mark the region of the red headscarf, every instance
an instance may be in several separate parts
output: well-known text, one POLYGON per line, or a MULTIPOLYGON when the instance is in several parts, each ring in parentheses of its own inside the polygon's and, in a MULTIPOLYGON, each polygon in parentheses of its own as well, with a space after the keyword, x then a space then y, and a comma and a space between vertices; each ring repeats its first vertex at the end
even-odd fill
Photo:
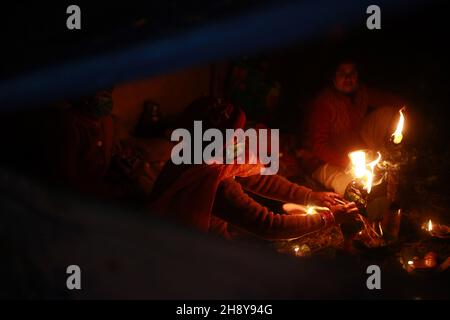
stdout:
MULTIPOLYGON (((169 160, 156 182, 152 197, 154 200, 151 205, 151 210, 156 213, 196 227, 204 232, 210 230, 212 218, 212 209, 217 189, 221 181, 236 176, 242 177, 260 174, 261 164, 208 164, 186 165, 175 165, 169 160)), ((245 122, 245 115, 243 111, 230 105, 211 98, 201 98, 188 107, 183 118, 188 121, 201 120, 206 128, 214 127, 223 130, 228 128, 233 129, 244 128, 245 122)))

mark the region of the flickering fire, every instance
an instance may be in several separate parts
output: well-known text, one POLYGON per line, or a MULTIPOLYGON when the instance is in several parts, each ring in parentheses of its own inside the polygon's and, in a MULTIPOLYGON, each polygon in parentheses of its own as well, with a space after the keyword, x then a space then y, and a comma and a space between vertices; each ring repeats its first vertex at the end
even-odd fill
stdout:
POLYGON ((384 237, 382 236, 384 235, 382 225, 380 221, 378 224, 378 225, 379 230, 380 234, 379 233, 380 237, 384 237))
POLYGON ((374 171, 375 166, 378 164, 381 159, 381 155, 378 151, 378 158, 368 164, 368 166, 370 169, 370 170, 367 174, 367 192, 370 193, 372 188, 373 183, 374 171))
POLYGON ((430 219, 428 223, 427 230, 428 231, 432 231, 433 229, 433 225, 431 219, 430 219))
POLYGON ((403 130, 405 120, 403 115, 404 107, 398 111, 400 115, 399 120, 397 124, 397 127, 395 131, 391 136, 392 140, 394 144, 399 144, 402 142, 403 136, 402 132, 403 130))
POLYGON ((316 214, 322 211, 329 211, 329 208, 325 207, 310 205, 306 206, 293 203, 286 203, 284 204, 283 205, 283 210, 288 213, 292 214, 296 214, 311 215, 316 214))
POLYGON ((310 215, 316 213, 314 209, 314 207, 310 206, 308 206, 307 209, 306 214, 310 215))
POLYGON ((374 160, 368 163, 367 164, 366 157, 366 152, 361 150, 357 150, 349 154, 352 164, 352 172, 355 178, 359 180, 363 185, 364 189, 370 194, 372 188, 374 175, 374 169, 381 159, 381 155, 378 151, 378 157, 374 160))

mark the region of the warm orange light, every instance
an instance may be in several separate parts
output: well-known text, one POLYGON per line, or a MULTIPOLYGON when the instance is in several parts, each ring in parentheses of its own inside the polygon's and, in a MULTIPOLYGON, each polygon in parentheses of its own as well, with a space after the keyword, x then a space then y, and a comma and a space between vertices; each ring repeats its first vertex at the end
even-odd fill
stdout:
POLYGON ((427 230, 428 231, 432 231, 433 229, 433 227, 431 219, 430 219, 428 223, 427 230))
POLYGON ((383 230, 381 222, 379 222, 378 225, 380 233, 380 236, 383 237, 383 230))
POLYGON ((367 187, 367 192, 370 193, 372 188, 373 183, 374 171, 375 166, 378 164, 381 159, 381 155, 378 151, 378 158, 368 164, 369 170, 371 171, 367 171, 367 184, 366 189, 367 187))
POLYGON ((357 178, 363 178, 366 174, 366 155, 364 151, 359 150, 353 152, 349 154, 349 156, 351 160, 353 168, 353 175, 357 178))
POLYGON ((366 154, 363 150, 358 150, 350 153, 349 155, 352 165, 352 173, 354 177, 360 181, 363 185, 364 189, 366 189, 369 194, 372 188, 374 175, 374 169, 381 159, 381 155, 378 151, 378 158, 368 163, 366 161, 366 154))
POLYGON ((395 131, 391 136, 392 140, 394 144, 400 144, 403 138, 403 134, 402 133, 405 121, 404 116, 402 111, 404 111, 404 107, 398 111, 400 115, 399 120, 397 124, 397 127, 395 131))

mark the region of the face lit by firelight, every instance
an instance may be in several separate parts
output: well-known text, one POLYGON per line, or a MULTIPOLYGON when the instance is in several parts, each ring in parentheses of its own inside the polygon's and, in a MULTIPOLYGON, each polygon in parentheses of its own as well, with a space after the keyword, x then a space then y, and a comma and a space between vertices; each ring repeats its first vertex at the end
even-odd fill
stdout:
POLYGON ((355 64, 350 62, 341 63, 336 70, 334 78, 334 84, 336 89, 344 94, 348 94, 352 93, 357 90, 358 86, 358 72, 355 64))

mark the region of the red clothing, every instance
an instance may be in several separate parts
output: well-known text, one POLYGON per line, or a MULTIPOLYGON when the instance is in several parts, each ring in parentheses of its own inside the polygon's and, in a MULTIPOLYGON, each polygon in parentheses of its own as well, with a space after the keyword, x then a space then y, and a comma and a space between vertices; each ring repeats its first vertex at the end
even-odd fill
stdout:
POLYGON ((324 223, 320 215, 280 214, 273 212, 250 197, 246 192, 251 192, 258 195, 280 201, 291 202, 306 204, 311 190, 307 188, 292 183, 280 176, 275 175, 265 176, 258 175, 246 178, 230 179, 224 180, 219 186, 215 199, 213 210, 214 216, 218 217, 238 228, 244 230, 262 238, 271 240, 296 238, 311 232, 317 231, 324 227, 324 223))
POLYGON ((236 176, 240 176, 253 175, 259 173, 260 165, 253 165, 249 164, 241 165, 204 164, 194 165, 175 165, 170 161, 168 161, 156 181, 152 195, 151 212, 180 221, 204 231, 208 231, 210 226, 211 214, 215 196, 218 187, 221 181, 236 176))
POLYGON ((176 166, 168 162, 158 178, 152 196, 154 200, 151 206, 151 211, 195 227, 203 231, 212 231, 227 236, 227 222, 266 239, 281 239, 298 237, 306 233, 320 229, 324 224, 321 217, 317 215, 312 216, 276 214, 258 203, 245 193, 243 189, 268 198, 299 203, 306 203, 311 190, 297 185, 279 176, 259 176, 260 165, 188 165, 176 166))
POLYGON ((400 106, 402 102, 398 97, 376 90, 361 86, 353 95, 346 95, 338 91, 334 88, 327 88, 320 93, 313 103, 309 123, 311 144, 310 146, 313 152, 321 161, 345 168, 348 164, 348 152, 365 147, 360 136, 360 132, 364 117, 366 116, 370 108, 376 108, 387 105, 400 106))
POLYGON ((110 164, 112 154, 113 140, 113 120, 111 116, 106 116, 98 118, 89 115, 74 109, 64 112, 62 125, 63 125, 61 152, 59 162, 59 175, 71 186, 81 192, 102 195, 106 195, 109 191, 106 185, 102 181, 106 174, 110 164))

